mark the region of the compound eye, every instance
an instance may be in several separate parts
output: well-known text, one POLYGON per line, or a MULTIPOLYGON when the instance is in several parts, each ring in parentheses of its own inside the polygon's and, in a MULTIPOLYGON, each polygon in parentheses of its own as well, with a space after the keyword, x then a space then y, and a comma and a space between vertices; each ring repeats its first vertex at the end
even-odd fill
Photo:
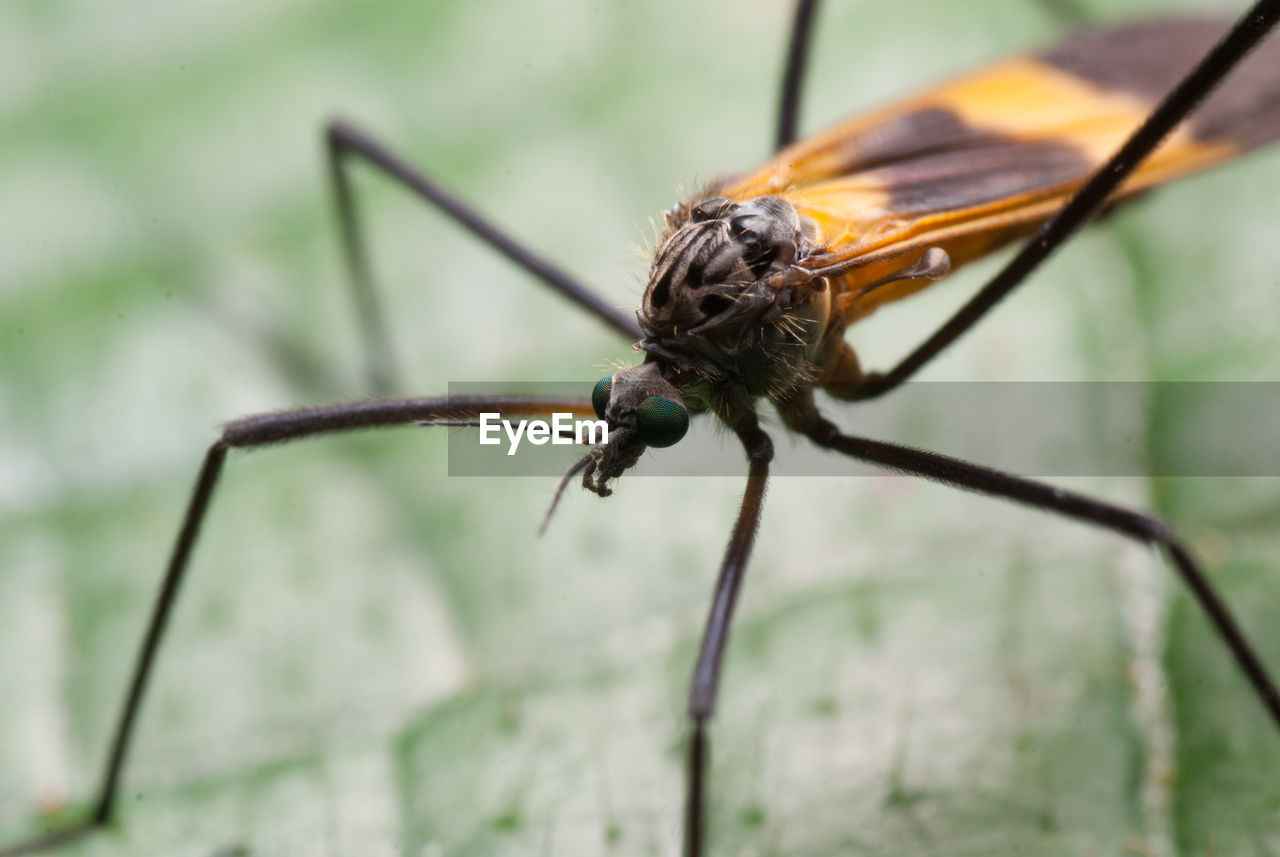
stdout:
POLYGON ((612 376, 604 376, 595 383, 592 393, 592 402, 595 412, 600 420, 604 420, 607 406, 610 399, 612 387, 612 376))
POLYGON ((689 418, 687 410, 680 404, 664 397, 654 395, 645 398, 636 411, 638 440, 648 446, 661 448, 671 446, 683 438, 689 426, 689 418))

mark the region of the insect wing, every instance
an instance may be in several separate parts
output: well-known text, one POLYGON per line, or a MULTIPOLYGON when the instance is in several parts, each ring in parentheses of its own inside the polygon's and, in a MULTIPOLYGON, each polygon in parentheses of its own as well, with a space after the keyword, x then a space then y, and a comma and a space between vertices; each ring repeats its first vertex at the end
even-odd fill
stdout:
MULTIPOLYGON (((788 199, 813 226, 821 251, 805 263, 815 267, 859 260, 855 269, 841 278, 838 301, 847 324, 928 284, 928 280, 903 280, 869 292, 866 288, 912 263, 930 246, 946 249, 955 268, 1029 232, 1058 209, 1132 133, 1160 99, 1229 26, 1227 20, 1183 18, 1158 20, 1084 31, 1039 54, 1003 61, 868 115, 851 119, 783 151, 759 169, 714 191, 735 200, 773 193, 788 199)), ((1274 40, 1264 45, 1129 178, 1116 198, 1122 198, 1231 158, 1280 136, 1280 44, 1274 40)))

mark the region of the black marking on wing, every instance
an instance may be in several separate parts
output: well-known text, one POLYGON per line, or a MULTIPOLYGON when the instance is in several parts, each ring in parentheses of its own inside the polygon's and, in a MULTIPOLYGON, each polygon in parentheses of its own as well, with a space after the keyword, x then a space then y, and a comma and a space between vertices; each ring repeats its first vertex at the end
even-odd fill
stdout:
MULTIPOLYGON (((1154 103, 1163 97, 1228 30, 1231 21, 1211 18, 1173 18, 1081 32, 1062 44, 1039 55, 1039 59, 1104 89, 1131 93, 1154 103)), ((1189 119, 1193 136, 1205 142, 1226 140, 1251 149, 1280 137, 1280 41, 1273 36, 1244 61, 1189 119)))
POLYGON ((889 196, 888 208, 898 214, 916 215, 970 208, 1031 191, 1046 189, 1086 178, 1096 166, 1078 149, 1062 143, 1005 141, 977 148, 940 152, 871 171, 868 175, 883 184, 889 196))
POLYGON ((845 153, 845 160, 837 162, 831 172, 835 174, 845 174, 873 169, 887 164, 924 156, 934 153, 989 145, 993 138, 989 131, 968 125, 954 111, 934 106, 890 117, 882 123, 849 138, 845 153))

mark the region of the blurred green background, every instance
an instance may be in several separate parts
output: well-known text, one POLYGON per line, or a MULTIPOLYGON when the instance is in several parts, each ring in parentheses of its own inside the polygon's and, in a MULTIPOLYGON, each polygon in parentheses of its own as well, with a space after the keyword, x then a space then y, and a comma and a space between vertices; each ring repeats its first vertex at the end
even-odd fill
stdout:
MULTIPOLYGON (((632 308, 643 287, 649 221, 703 178, 751 166, 766 155, 788 4, 755 0, 649 4, 543 0, 482 3, 16 0, 0 10, 0 845, 90 799, 150 599, 201 455, 223 420, 249 412, 360 397, 363 377, 323 181, 319 127, 336 112, 356 120, 616 302, 632 308)), ((446 477, 444 433, 406 429, 232 456, 142 717, 114 829, 66 853, 206 856, 236 846, 258 855, 676 854, 679 841, 683 696, 714 572, 742 485, 739 479, 626 478, 607 502, 571 491, 546 538, 534 537, 553 480, 446 477)), ((1280 852, 1280 741, 1223 651, 1153 554, 1070 524, 901 478, 783 478, 772 487, 714 729, 712 852, 719 855, 1267 854, 1280 852)), ((1081 239, 925 375, 933 380, 1260 380, 1280 375, 1280 279, 1274 259, 1280 153, 1272 151, 1155 193, 1081 239)), ((450 381, 593 380, 628 347, 383 180, 362 172, 359 186, 408 392, 443 392, 450 381)), ((1052 39, 1065 25, 1032 0, 829 0, 821 18, 803 124, 810 130, 990 58, 1052 39)), ((1273 666, 1280 670, 1280 487, 1274 479, 1070 479, 1070 485, 1168 515, 1203 554, 1273 666)), ((898 357, 994 268, 984 264, 856 328, 852 337, 872 367, 898 357)), ((1152 462, 1176 453, 1179 401, 1159 401, 1146 438, 1152 462)), ((1098 21, 1170 9, 1165 1, 1084 2, 1098 21)))

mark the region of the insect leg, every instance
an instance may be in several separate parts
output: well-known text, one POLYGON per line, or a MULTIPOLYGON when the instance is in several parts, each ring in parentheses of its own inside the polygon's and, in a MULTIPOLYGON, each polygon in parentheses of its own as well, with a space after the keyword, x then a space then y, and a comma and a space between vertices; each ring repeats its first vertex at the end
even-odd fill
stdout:
POLYGON ((706 724, 714 712, 723 655, 741 584, 744 578, 760 521, 773 446, 770 438, 761 430, 754 414, 749 414, 734 428, 746 449, 750 463, 746 491, 723 559, 692 679, 687 708, 692 728, 687 761, 687 795, 684 849, 685 857, 701 857, 705 838, 705 792, 709 758, 706 724))
MULTIPOLYGON (((819 0, 797 0, 784 64, 779 99, 779 107, 775 129, 774 150, 778 151, 794 143, 798 135, 799 113, 801 93, 812 43, 812 28, 819 0)), ((1089 21, 1089 17, 1079 0, 1036 0, 1050 16, 1068 25, 1077 26, 1089 21)))
POLYGON ((1274 722, 1280 729, 1280 692, 1233 615, 1199 565, 1167 523, 1153 516, 1039 482, 932 452, 841 433, 835 425, 818 415, 811 402, 796 425, 818 445, 902 474, 918 476, 966 491, 1009 500, 1023 506, 1039 509, 1111 531, 1143 544, 1158 546, 1169 559, 1225 643, 1274 722))
POLYGON ((319 435, 366 429, 474 419, 481 411, 504 412, 513 415, 548 415, 555 411, 593 412, 588 400, 512 396, 508 397, 453 397, 379 400, 271 413, 243 418, 227 424, 219 438, 208 448, 187 506, 154 603, 143 641, 136 657, 127 695, 117 720, 98 791, 88 816, 58 829, 0 849, 0 857, 18 857, 70 843, 109 824, 115 808, 120 780, 134 732, 134 727, 179 589, 183 582, 196 541, 229 450, 279 444, 319 435))
POLYGON ((394 384, 394 366, 385 321, 376 293, 348 171, 349 157, 368 163, 411 190, 520 267, 631 340, 642 337, 636 322, 569 275, 506 234, 488 219, 360 129, 341 119, 330 120, 325 130, 326 149, 342 244, 369 362, 369 375, 375 391, 384 392, 394 384))
POLYGON ((792 25, 784 66, 775 136, 775 150, 781 150, 795 141, 797 136, 799 105, 802 85, 812 41, 812 26, 819 0, 797 0, 792 25))
POLYGON ((1054 216, 1044 223, 1034 236, 1000 272, 927 339, 887 373, 867 373, 849 398, 860 399, 874 398, 900 385, 967 331, 1025 279, 1106 203, 1107 199, 1178 124, 1185 119, 1219 82, 1266 36, 1280 19, 1280 0, 1259 0, 1159 105, 1126 142, 1054 216))

